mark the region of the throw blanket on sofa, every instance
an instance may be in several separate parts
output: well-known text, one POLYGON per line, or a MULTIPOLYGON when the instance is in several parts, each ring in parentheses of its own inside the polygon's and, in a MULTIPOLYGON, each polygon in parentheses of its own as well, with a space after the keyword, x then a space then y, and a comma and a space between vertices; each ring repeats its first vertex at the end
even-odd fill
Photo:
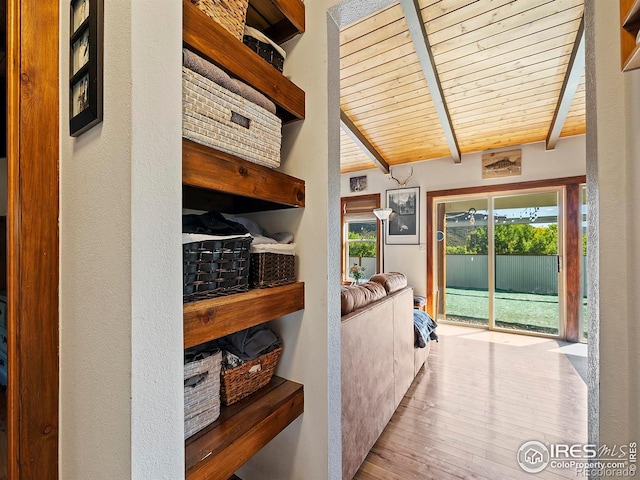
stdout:
POLYGON ((435 331, 437 324, 426 312, 418 309, 414 309, 414 339, 415 337, 414 346, 417 348, 425 348, 428 341, 433 340, 438 341, 438 337, 435 331))

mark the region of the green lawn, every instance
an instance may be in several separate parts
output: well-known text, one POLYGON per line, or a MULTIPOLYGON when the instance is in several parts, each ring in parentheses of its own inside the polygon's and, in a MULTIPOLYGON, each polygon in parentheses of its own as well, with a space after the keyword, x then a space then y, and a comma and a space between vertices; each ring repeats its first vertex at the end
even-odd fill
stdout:
MULTIPOLYGON (((496 327, 528 330, 541 333, 558 334, 558 295, 546 295, 504 292, 496 292, 495 299, 496 327)), ((447 320, 476 324, 487 325, 489 308, 487 291, 452 288, 446 288, 446 308, 447 320)), ((586 299, 584 299, 584 313, 586 319, 586 299)))

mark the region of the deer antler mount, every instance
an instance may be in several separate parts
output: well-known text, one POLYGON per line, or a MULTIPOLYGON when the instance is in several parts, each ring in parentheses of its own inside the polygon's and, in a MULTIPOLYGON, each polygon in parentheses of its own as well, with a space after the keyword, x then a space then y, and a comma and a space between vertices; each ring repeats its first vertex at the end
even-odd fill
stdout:
POLYGON ((408 177, 403 181, 397 179, 393 174, 393 170, 390 171, 390 178, 394 180, 398 183, 399 188, 405 188, 408 182, 412 176, 413 174, 413 167, 411 167, 408 177))

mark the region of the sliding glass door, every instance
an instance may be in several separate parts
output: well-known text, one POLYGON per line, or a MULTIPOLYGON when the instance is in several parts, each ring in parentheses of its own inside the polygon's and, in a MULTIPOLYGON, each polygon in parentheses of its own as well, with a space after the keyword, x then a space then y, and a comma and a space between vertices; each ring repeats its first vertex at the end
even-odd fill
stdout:
POLYGON ((438 248, 439 283, 447 287, 441 291, 439 312, 449 321, 488 326, 489 321, 488 258, 487 244, 488 202, 486 198, 461 200, 439 204, 438 248))
POLYGON ((557 191, 550 191, 493 198, 493 208, 494 288, 493 302, 494 324, 496 328, 556 335, 560 335, 561 293, 562 283, 560 279, 562 257, 559 218, 559 196, 557 191))
POLYGON ((563 190, 559 188, 506 194, 485 194, 461 198, 441 199, 435 203, 435 229, 436 283, 439 294, 438 318, 447 321, 487 327, 491 329, 526 332, 556 336, 562 335, 563 313, 562 199, 563 190))

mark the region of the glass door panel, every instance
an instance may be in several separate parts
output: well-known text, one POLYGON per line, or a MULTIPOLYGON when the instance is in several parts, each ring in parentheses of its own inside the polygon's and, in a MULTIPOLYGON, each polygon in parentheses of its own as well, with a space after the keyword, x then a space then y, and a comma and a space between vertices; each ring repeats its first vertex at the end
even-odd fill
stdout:
POLYGON ((562 285, 559 272, 562 266, 562 257, 559 219, 561 216, 559 212, 558 191, 544 192, 493 198, 493 252, 495 259, 493 264, 494 292, 493 300, 494 328, 559 335, 561 309, 562 285))
POLYGON ((461 323, 488 326, 489 318, 488 261, 488 198, 437 203, 436 209, 437 221, 436 243, 438 264, 437 271, 437 282, 439 293, 438 315, 440 319, 461 323))

